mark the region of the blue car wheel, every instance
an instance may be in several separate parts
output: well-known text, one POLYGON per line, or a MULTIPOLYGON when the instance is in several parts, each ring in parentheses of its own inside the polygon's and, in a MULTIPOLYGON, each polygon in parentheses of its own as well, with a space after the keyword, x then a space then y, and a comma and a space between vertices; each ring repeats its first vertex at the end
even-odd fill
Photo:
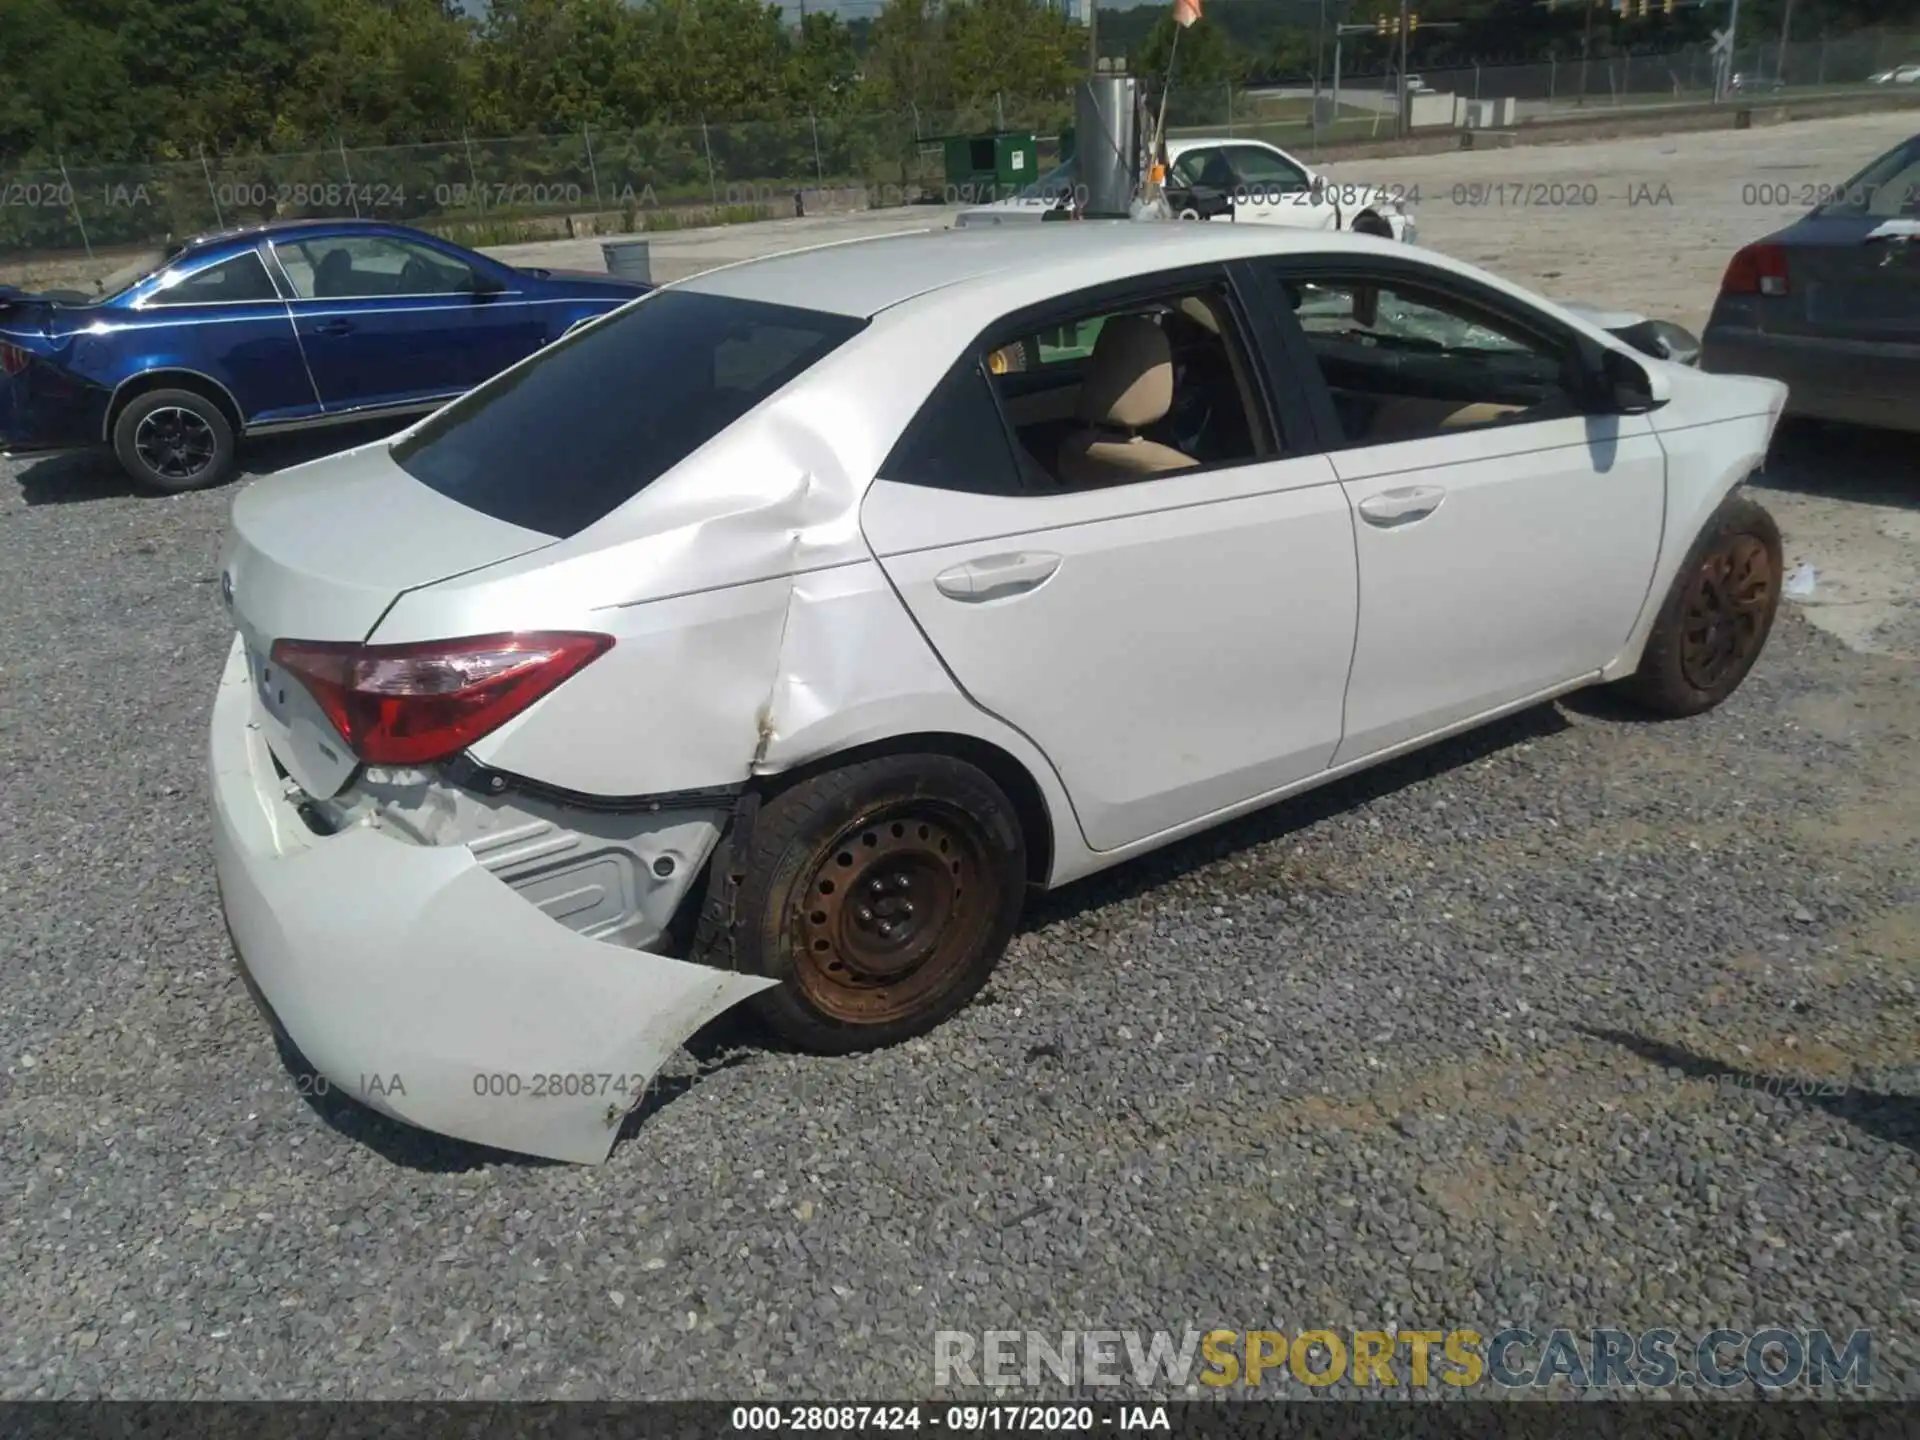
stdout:
POLYGON ((235 438, 231 424, 219 406, 205 396, 187 390, 159 389, 137 396, 124 407, 113 428, 114 450, 124 470, 142 488, 165 493, 177 493, 215 486, 228 478, 234 468, 235 438))

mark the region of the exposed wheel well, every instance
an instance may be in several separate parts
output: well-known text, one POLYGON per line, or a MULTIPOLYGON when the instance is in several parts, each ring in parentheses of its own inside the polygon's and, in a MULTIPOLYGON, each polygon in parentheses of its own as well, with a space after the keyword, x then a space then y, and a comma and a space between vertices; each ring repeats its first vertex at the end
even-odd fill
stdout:
POLYGON ((124 382, 113 396, 105 421, 103 440, 112 443, 114 429, 127 405, 140 395, 159 389, 178 389, 198 394, 214 403, 227 420, 237 440, 244 427, 244 420, 230 392, 218 382, 196 372, 180 370, 158 370, 143 373, 124 382))
POLYGON ((1013 803, 1026 845, 1029 884, 1043 887, 1051 873, 1053 860, 1053 822, 1044 795, 1025 765, 1000 747, 974 737, 943 732, 901 735, 843 751, 759 779, 758 785, 769 795, 820 773, 876 756, 905 753, 942 754, 970 763, 988 775, 1013 803))
POLYGON ((1354 233, 1370 235, 1389 239, 1393 238, 1393 231, 1389 222, 1373 210, 1366 210, 1356 216, 1352 228, 1354 233))

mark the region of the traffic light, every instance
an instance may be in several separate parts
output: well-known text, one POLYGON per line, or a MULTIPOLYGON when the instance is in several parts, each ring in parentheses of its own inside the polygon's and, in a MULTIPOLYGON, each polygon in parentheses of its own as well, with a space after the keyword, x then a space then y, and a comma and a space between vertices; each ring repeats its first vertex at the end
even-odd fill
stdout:
POLYGON ((1391 25, 1388 17, 1384 15, 1378 15, 1375 22, 1376 35, 1383 37, 1388 36, 1391 32, 1391 25))
POLYGON ((1419 22, 1419 18, 1417 12, 1410 12, 1409 16, 1408 25, 1409 31, 1417 30, 1419 22))
POLYGON ((1671 15, 1675 13, 1676 9, 1676 0, 1663 0, 1663 7, 1666 14, 1671 15))

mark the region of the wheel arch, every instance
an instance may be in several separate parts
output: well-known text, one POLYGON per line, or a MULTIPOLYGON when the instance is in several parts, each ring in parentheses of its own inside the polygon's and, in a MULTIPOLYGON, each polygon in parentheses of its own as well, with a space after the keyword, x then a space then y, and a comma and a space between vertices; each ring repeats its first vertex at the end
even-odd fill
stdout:
POLYGON ((1002 747, 980 737, 949 731, 919 731, 873 740, 812 758, 789 768, 755 777, 750 783, 764 799, 818 775, 858 762, 898 754, 941 754, 973 765, 987 775, 1006 795, 1014 807, 1026 847, 1029 887, 1044 888, 1051 876, 1055 857, 1055 820, 1042 787, 1023 762, 1002 747))
POLYGON ((138 396, 160 389, 179 389, 198 394, 215 404, 231 426, 236 440, 243 434, 245 427, 244 415, 232 391, 219 381, 199 371, 175 367, 147 370, 121 381, 111 396, 103 425, 102 441, 112 444, 113 432, 125 408, 138 396))
POLYGON ((1350 228, 1352 233, 1370 235, 1386 239, 1394 239, 1394 233, 1391 223, 1375 209, 1367 208, 1356 215, 1350 228))

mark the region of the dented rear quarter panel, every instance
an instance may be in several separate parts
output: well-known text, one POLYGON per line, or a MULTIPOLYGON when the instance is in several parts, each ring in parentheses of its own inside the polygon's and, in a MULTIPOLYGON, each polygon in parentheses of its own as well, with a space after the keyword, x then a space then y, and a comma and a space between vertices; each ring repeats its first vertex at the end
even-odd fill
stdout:
POLYGON ((586 629, 615 635, 615 647, 534 706, 471 748, 480 763, 585 795, 637 796, 742 783, 864 744, 911 735, 961 735, 996 745, 1025 767, 1041 790, 1056 828, 1080 839, 1057 775, 1036 746, 965 698, 902 605, 860 532, 859 509, 872 477, 905 426, 980 324, 971 311, 956 322, 936 305, 907 322, 884 313, 855 340, 597 524, 562 542, 401 595, 369 639, 378 644, 516 629, 586 629))

